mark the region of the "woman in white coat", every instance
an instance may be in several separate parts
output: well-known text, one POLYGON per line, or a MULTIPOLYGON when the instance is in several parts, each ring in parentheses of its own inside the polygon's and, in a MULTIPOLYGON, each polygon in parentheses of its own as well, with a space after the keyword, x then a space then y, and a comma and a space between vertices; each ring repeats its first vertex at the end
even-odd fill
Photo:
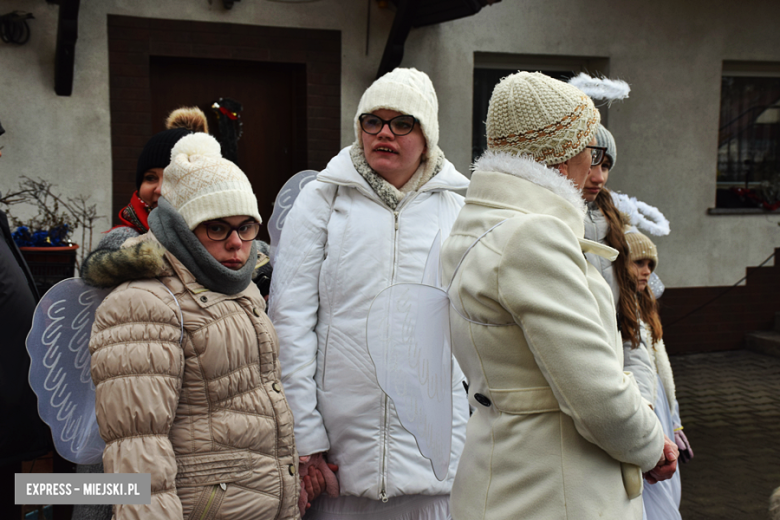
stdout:
POLYGON ((281 344, 282 383, 294 415, 296 443, 303 457, 327 453, 328 460, 339 465, 340 498, 322 496, 307 514, 307 518, 334 519, 347 515, 354 519, 449 519, 449 494, 464 441, 468 408, 459 367, 455 364, 452 383, 454 420, 451 459, 448 477, 440 483, 434 475, 430 461, 422 457, 413 436, 401 426, 392 401, 380 389, 366 343, 366 319, 371 302, 381 290, 397 282, 420 282, 428 252, 438 231, 446 238, 464 201, 454 190, 466 189, 469 180, 457 172, 438 147, 437 98, 429 77, 416 69, 396 69, 376 81, 361 97, 355 120, 356 142, 343 150, 300 193, 285 222, 276 256, 271 289, 271 316, 281 344))
MULTIPOLYGON (((630 250, 629 263, 635 278, 637 291, 635 301, 640 318, 640 342, 636 346, 630 341, 624 341, 625 369, 633 374, 644 398, 652 404, 666 436, 674 438, 680 450, 680 459, 685 462, 693 457, 693 452, 683 431, 675 391, 675 385, 671 366, 662 337, 663 333, 655 299, 648 285, 649 277, 658 265, 658 256, 656 246, 646 235, 636 232, 628 232, 625 236, 630 250)), ((645 485, 643 497, 647 520, 677 520, 681 518, 679 511, 681 492, 679 469, 669 480, 645 485)))
POLYGON ((614 259, 615 250, 583 238, 584 203, 580 191, 591 167, 603 160, 603 150, 594 148, 599 115, 590 98, 574 87, 541 74, 520 72, 503 79, 492 92, 487 121, 488 152, 476 162, 465 204, 442 250, 443 281, 453 280, 449 295, 454 308, 450 311, 453 351, 469 381, 469 402, 476 410, 470 419, 461 465, 469 470, 457 473, 452 494, 452 511, 454 520, 641 519, 641 470, 662 479, 673 472, 676 447, 665 439, 655 415, 643 400, 632 378, 623 372, 623 359, 611 289, 584 256, 587 251, 614 259))

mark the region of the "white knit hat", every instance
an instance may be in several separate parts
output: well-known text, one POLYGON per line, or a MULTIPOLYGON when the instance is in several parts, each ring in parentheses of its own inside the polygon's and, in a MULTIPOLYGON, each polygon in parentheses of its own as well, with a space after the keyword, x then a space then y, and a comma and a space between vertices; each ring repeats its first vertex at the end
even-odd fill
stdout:
POLYGON ((251 184, 243 172, 231 161, 222 158, 220 145, 214 137, 204 133, 194 133, 181 138, 172 149, 170 163, 164 170, 161 194, 179 213, 185 220, 191 230, 204 221, 226 217, 241 215, 251 216, 261 223, 256 197, 253 192, 251 184))
POLYGON ((600 114, 589 97, 575 87, 540 73, 519 72, 505 78, 495 87, 490 100, 486 124, 488 150, 503 151, 518 155, 530 155, 537 161, 549 165, 560 164, 580 153, 594 137, 600 120, 600 114))
POLYGON ((438 101, 433 85, 428 75, 414 68, 396 68, 375 81, 364 93, 360 101, 354 121, 358 145, 362 148, 361 129, 359 121, 359 116, 364 113, 371 113, 376 110, 383 109, 392 110, 405 114, 414 116, 419 122, 428 147, 429 153, 437 147, 439 135, 438 112, 438 101))

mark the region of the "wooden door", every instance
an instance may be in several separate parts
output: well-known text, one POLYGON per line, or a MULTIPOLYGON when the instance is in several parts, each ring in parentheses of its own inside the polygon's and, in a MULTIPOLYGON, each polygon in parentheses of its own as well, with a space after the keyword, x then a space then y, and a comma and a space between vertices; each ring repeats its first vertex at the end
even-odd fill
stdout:
MULTIPOLYGON (((241 114, 242 134, 238 142, 238 165, 249 179, 257 196, 260 213, 266 224, 270 218, 275 197, 287 179, 295 173, 306 168, 306 72, 304 64, 270 63, 250 61, 150 56, 151 115, 154 133, 164 130, 165 119, 173 109, 183 106, 198 106, 206 113, 211 134, 219 137, 218 123, 211 105, 221 97, 227 97, 240 102, 244 106, 241 114)), ((264 225, 259 238, 268 241, 268 235, 264 225)))

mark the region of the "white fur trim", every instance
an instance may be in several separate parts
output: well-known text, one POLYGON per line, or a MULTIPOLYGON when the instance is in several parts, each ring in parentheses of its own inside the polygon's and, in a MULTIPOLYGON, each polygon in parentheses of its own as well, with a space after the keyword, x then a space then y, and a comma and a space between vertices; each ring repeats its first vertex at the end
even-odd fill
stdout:
POLYGON ((626 194, 611 191, 613 201, 618 209, 623 213, 628 216, 630 224, 647 232, 656 236, 664 236, 670 234, 670 223, 660 211, 656 207, 652 206, 626 194))
POLYGON ((672 411, 675 409, 676 395, 676 389, 671 365, 662 339, 655 343, 652 342, 652 335, 650 330, 646 323, 642 321, 640 323, 640 335, 647 348, 649 356, 659 375, 665 390, 669 406, 672 411))
POLYGON ((176 143, 171 152, 171 158, 172 160, 180 154, 184 154, 188 156, 198 155, 216 159, 222 159, 221 147, 218 141, 210 135, 205 133, 192 133, 182 138, 176 143))
POLYGON ((512 175, 522 178, 539 186, 547 189, 559 196, 574 206, 584 217, 587 211, 586 205, 579 190, 574 183, 557 170, 536 161, 530 156, 519 156, 506 152, 488 150, 472 166, 472 171, 495 171, 512 175))

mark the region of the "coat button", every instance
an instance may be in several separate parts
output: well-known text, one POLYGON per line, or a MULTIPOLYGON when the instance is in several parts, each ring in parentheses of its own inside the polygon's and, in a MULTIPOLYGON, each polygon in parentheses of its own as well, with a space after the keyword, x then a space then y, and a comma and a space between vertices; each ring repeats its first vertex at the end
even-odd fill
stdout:
POLYGON ((274 382, 272 385, 273 390, 280 394, 281 391, 281 386, 278 382, 274 382))
POLYGON ((203 295, 205 296, 201 296, 200 300, 204 303, 206 303, 208 300, 207 296, 203 295))
POLYGON ((475 394, 474 395, 474 399, 480 404, 486 407, 487 407, 491 406, 491 402, 487 397, 482 394, 478 393, 477 393, 475 394))
POLYGON ((295 466, 292 464, 291 463, 288 467, 288 468, 290 475, 294 476, 296 472, 295 466))
POLYGON ((260 317, 261 314, 258 308, 254 307, 253 309, 253 313, 256 317, 260 317))

